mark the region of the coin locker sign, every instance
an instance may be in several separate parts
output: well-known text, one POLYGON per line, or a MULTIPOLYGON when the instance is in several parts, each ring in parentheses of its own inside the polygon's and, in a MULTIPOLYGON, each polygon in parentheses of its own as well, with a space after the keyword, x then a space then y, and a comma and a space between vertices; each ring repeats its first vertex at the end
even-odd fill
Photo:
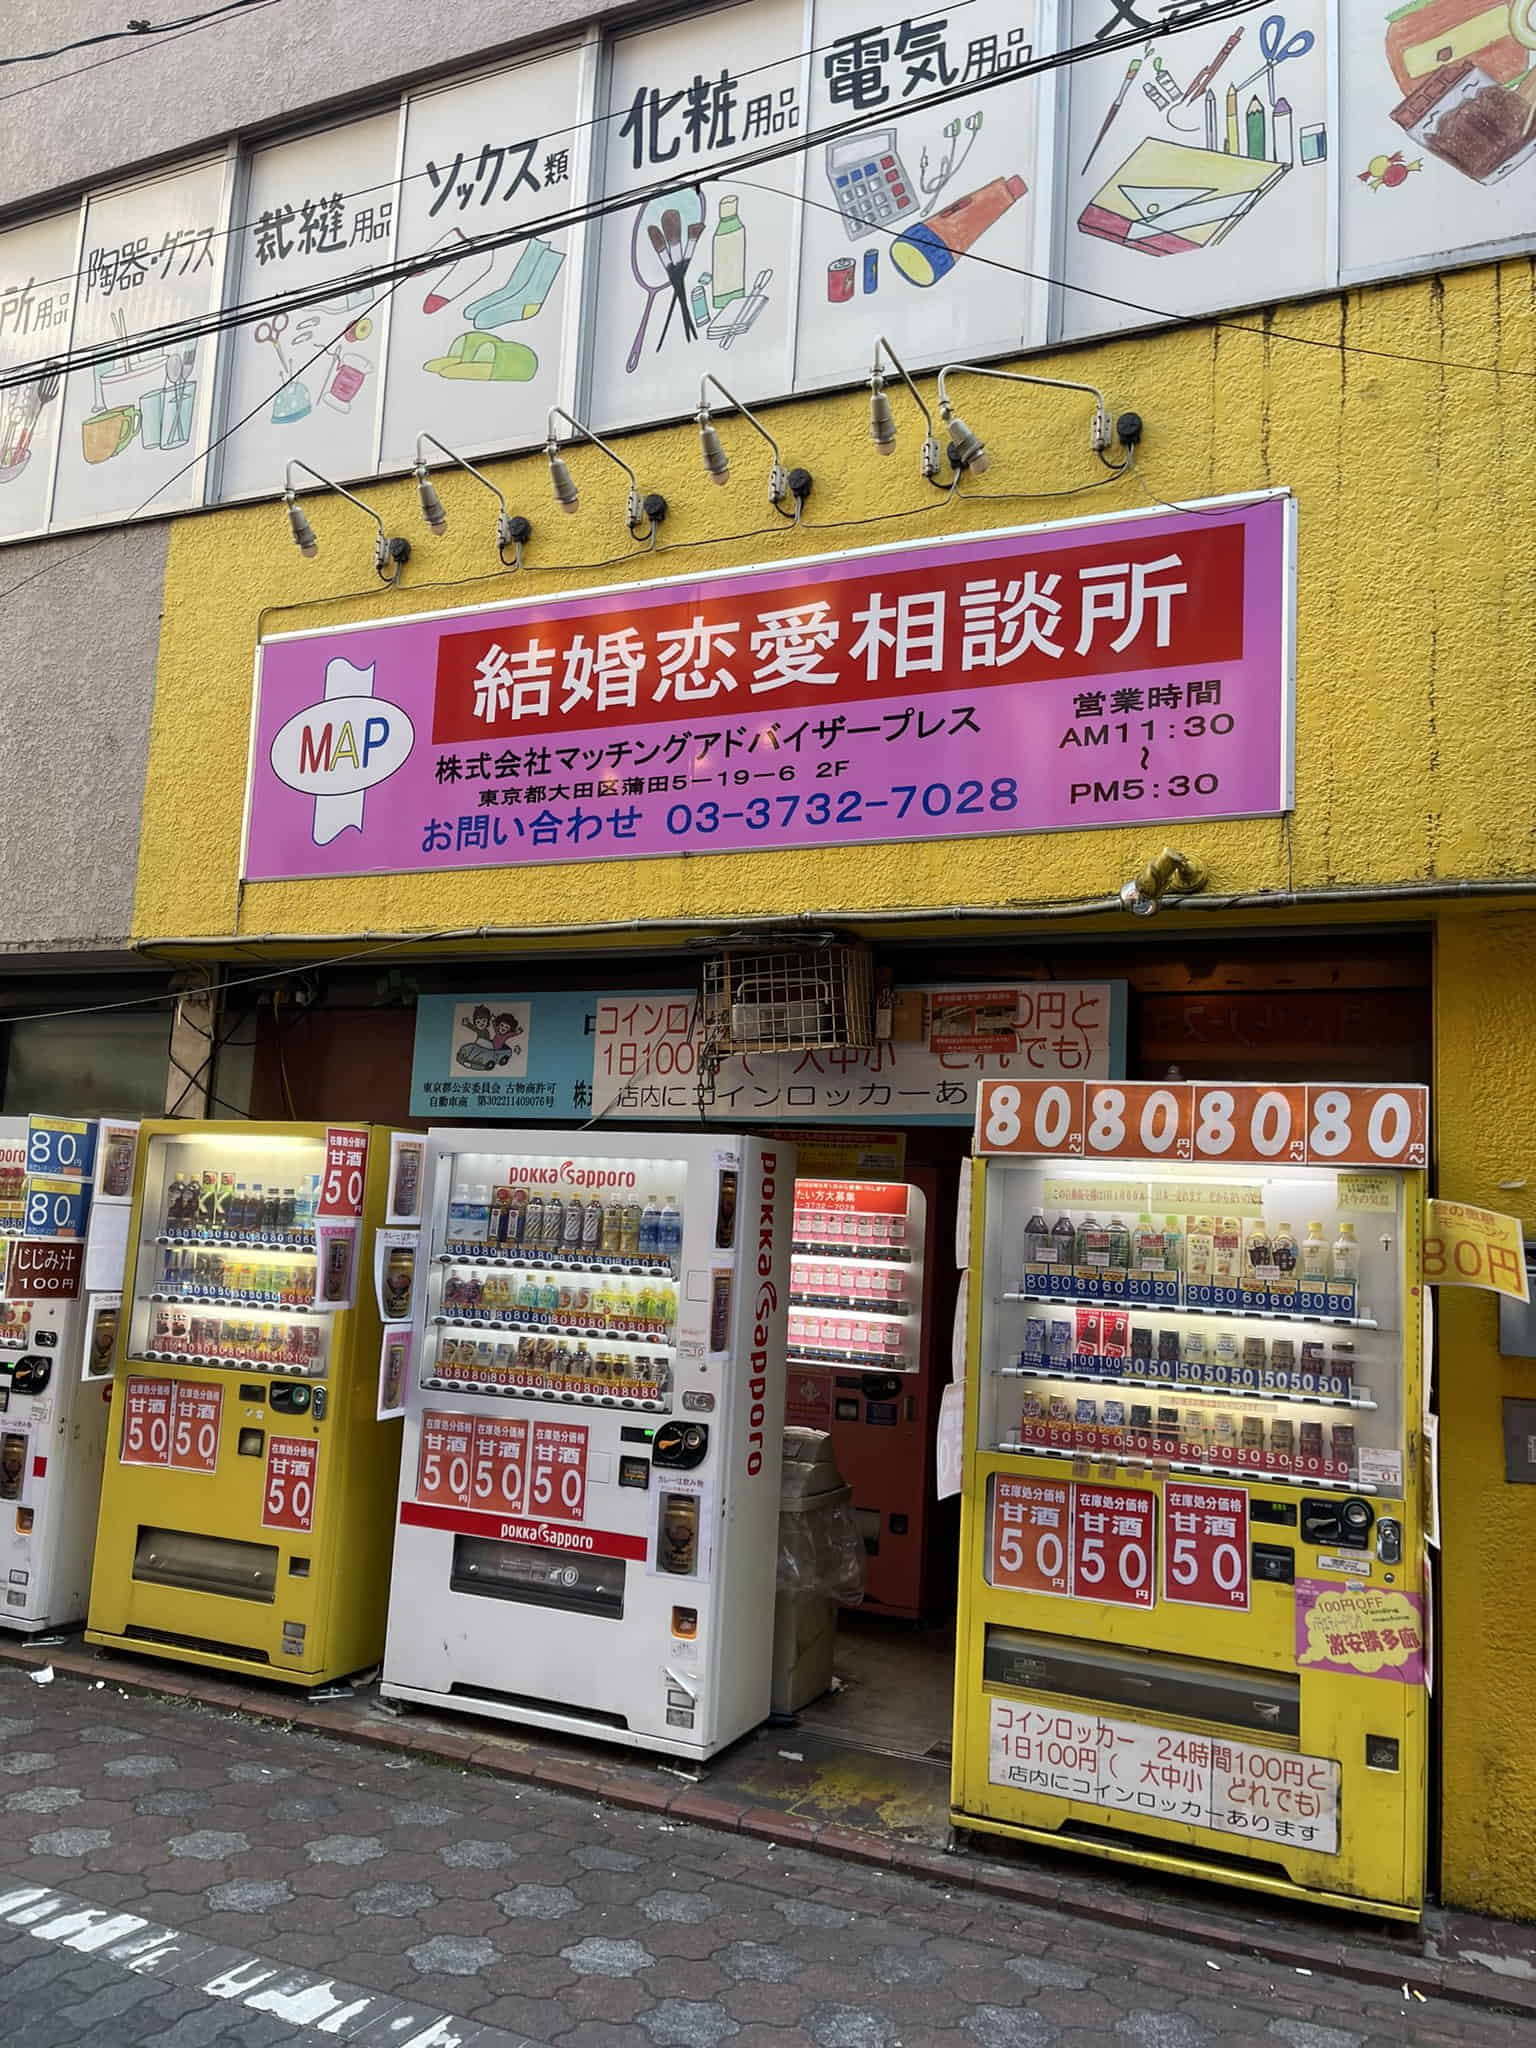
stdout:
POLYGON ((994 1697, 990 1703, 989 1781, 1009 1789, 1098 1806, 1114 1811, 1327 1854, 1337 1854, 1340 1767, 1335 1760, 1237 1742, 1215 1741, 1188 1733, 994 1697))

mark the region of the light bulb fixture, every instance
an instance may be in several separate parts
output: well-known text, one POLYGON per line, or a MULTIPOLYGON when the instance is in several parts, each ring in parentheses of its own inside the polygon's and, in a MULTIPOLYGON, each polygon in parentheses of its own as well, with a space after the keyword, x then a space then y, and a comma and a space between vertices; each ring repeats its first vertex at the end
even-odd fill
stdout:
POLYGON ((526 519, 509 514, 506 499, 499 487, 479 469, 427 431, 417 436, 414 472, 423 516, 432 532, 438 536, 447 530, 447 515, 439 495, 429 477, 424 452, 424 444, 429 444, 472 477, 496 497, 499 508, 496 530, 497 552, 504 566, 520 569, 522 565, 522 545, 531 536, 532 526, 526 519), (508 565, 506 551, 510 547, 515 550, 513 562, 508 565))
POLYGON ((411 548, 408 540, 386 534, 381 516, 350 491, 303 461, 293 458, 286 465, 284 496, 292 537, 306 558, 314 558, 319 552, 318 540, 310 523, 296 501, 295 471, 301 471, 354 505, 372 521, 377 529, 374 556, 376 572, 382 580, 392 585, 398 582, 402 568, 410 558, 411 548))
POLYGON ((697 422, 700 428, 701 450, 706 471, 717 484, 724 484, 729 474, 729 460, 713 424, 705 387, 712 386, 747 421, 773 452, 768 481, 769 504, 782 516, 798 522, 814 483, 810 472, 802 467, 785 471, 778 443, 752 412, 710 372, 701 377, 697 422), (785 510, 784 499, 790 500, 793 509, 785 510))
POLYGON ((925 434, 920 457, 921 474, 928 482, 937 482, 941 461, 941 452, 932 412, 886 337, 880 335, 876 340, 870 379, 870 438, 879 454, 888 455, 894 452, 897 436, 895 416, 885 389, 888 374, 882 366, 882 358, 888 361, 909 392, 924 421, 925 434))
POLYGON ((641 494, 634 470, 592 428, 558 405, 549 409, 545 452, 549 466, 551 485, 556 501, 566 513, 574 514, 579 506, 579 491, 560 452, 555 421, 562 420, 623 470, 629 482, 626 505, 626 524, 632 537, 650 547, 655 547, 660 526, 668 514, 667 500, 659 493, 641 494))
MULTIPOLYGON (((1085 394, 1095 400, 1090 425, 1089 452, 1102 455, 1113 438, 1114 428, 1102 391, 1086 384, 994 369, 968 363, 946 364, 938 373, 939 415, 951 434, 948 452, 952 468, 958 473, 983 474, 991 462, 985 443, 954 410, 946 380, 961 373, 987 378, 1085 394)), ((1136 431, 1139 436, 1140 422, 1136 420, 1136 431)))
POLYGON ((1166 847, 1137 876, 1123 884, 1119 892, 1120 905, 1132 915, 1146 917, 1157 913, 1165 896, 1173 889, 1181 893, 1197 893, 1205 887, 1209 874, 1198 864, 1174 849, 1166 847))

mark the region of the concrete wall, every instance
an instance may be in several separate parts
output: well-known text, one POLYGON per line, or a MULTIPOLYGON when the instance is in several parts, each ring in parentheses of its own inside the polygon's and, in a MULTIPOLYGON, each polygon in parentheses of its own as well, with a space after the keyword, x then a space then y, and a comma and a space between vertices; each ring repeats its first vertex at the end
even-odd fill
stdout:
MULTIPOLYGON (((357 0, 302 0, 226 17, 194 32, 105 45, 27 69, 16 82, 43 85, 9 106, 0 130, 0 194, 7 209, 86 181, 115 177, 156 160, 392 86, 422 74, 480 62, 520 44, 553 38, 566 28, 637 11, 632 0, 486 0, 458 9, 440 6, 366 8, 357 0)), ((87 35, 122 28, 126 17, 118 0, 11 0, 4 11, 6 53, 45 50, 87 35)), ((157 19, 204 10, 161 7, 157 19)))
POLYGON ((168 529, 164 524, 138 524, 114 531, 13 547, 0 554, 0 791, 0 953, 120 948, 130 930, 168 529))

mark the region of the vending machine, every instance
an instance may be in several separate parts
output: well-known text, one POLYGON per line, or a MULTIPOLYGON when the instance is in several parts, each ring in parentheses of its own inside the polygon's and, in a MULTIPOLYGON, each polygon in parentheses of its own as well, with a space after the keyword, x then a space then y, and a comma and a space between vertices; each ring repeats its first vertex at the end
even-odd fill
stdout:
POLYGON ((0 1627, 31 1634, 78 1624, 86 1613, 107 1427, 107 1407, 137 1127, 132 1121, 41 1117, 0 1119, 0 1225, 4 1296, 0 1303, 0 1581, 5 1587, 0 1627))
POLYGON ((1428 1097, 1419 1087, 983 1082, 979 1096, 972 1214, 961 1586, 952 1803, 956 1825, 1409 1920, 1423 1905, 1428 1652, 1421 1248, 1428 1097))
POLYGON ((793 1148, 741 1136, 442 1129, 429 1134, 416 1370, 407 1409, 383 1693, 395 1699, 484 1714, 702 1760, 757 1725, 769 1712, 784 1388, 793 1148))
POLYGON ((927 1304, 926 1203, 920 1188, 904 1183, 807 1178, 796 1181, 788 1338, 787 1421, 831 1433, 839 1472, 850 1487, 866 1553, 865 1607, 895 1617, 917 1619, 923 1610, 930 1447, 933 1441, 932 1380, 924 1339, 927 1304))
POLYGON ((382 1329, 369 1268, 372 1234, 384 1218, 391 1177, 391 1133, 370 1128, 169 1121, 142 1125, 87 1640, 312 1687, 376 1662, 381 1652, 400 1424, 377 1419, 382 1329))

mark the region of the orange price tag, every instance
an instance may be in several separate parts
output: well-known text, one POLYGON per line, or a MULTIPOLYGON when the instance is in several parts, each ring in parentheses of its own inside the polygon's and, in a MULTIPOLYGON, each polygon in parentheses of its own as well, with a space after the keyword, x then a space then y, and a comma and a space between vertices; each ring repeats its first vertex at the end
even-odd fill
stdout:
POLYGON ((1425 1087, 1408 1085, 1394 1087, 1340 1086, 1307 1088, 1307 1158, 1313 1165, 1368 1164, 1397 1167, 1423 1167, 1427 1162, 1428 1099, 1425 1087))
POLYGON ((1093 1082, 1084 1085, 1084 1155, 1102 1158, 1124 1156, 1151 1159, 1184 1160, 1190 1159, 1193 1089, 1190 1084, 1174 1083, 1093 1082))
POLYGON ((1203 1160, 1239 1163, 1302 1163, 1306 1160, 1307 1090, 1302 1086, 1262 1086, 1257 1084, 1231 1083, 1216 1085, 1194 1085, 1193 1094, 1192 1157, 1203 1160))
POLYGON ((1070 1593, 1070 1488, 1063 1484, 999 1475, 994 1482, 991 1540, 991 1582, 995 1587, 1065 1596, 1070 1593))
POLYGON ((977 1154, 1009 1154, 1055 1156, 1082 1156, 1083 1146, 1085 1084, 1079 1081, 1012 1081, 984 1080, 979 1084, 975 1147, 977 1154))

